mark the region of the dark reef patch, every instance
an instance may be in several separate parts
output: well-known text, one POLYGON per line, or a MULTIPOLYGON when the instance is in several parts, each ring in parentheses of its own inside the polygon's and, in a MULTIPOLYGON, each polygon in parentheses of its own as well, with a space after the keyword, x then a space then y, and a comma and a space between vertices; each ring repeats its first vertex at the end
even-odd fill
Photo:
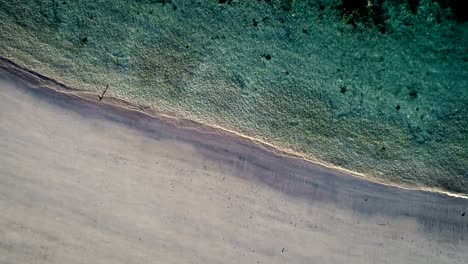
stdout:
POLYGON ((433 2, 435 2, 439 3, 442 8, 445 9, 450 9, 453 14, 455 20, 461 23, 468 21, 468 1, 464 0, 433 0, 433 2))
POLYGON ((344 94, 345 92, 346 94, 346 90, 347 90, 345 85, 341 85, 340 89, 340 93, 344 94))

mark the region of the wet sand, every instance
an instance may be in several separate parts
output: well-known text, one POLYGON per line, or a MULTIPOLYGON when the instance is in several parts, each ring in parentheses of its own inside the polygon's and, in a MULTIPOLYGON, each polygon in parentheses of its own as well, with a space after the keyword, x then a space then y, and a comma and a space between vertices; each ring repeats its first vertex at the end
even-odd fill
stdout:
POLYGON ((0 75, 3 80, 0 86, 0 247, 0 263, 467 263, 468 253, 468 212, 468 200, 435 193, 385 186, 321 167, 304 161, 275 154, 249 142, 204 128, 179 128, 173 123, 107 104, 84 100, 70 94, 56 92, 43 86, 57 85, 51 81, 16 73, 10 69, 0 67, 0 75))

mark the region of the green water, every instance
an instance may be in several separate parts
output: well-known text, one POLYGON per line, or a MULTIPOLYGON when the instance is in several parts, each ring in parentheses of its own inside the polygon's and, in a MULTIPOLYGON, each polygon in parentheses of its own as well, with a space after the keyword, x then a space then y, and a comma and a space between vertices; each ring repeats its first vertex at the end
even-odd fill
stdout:
POLYGON ((391 181, 438 187, 457 192, 468 192, 468 24, 447 9, 429 0, 423 0, 415 7, 385 3, 380 8, 379 22, 375 14, 367 20, 343 8, 339 1, 284 1, 232 0, 222 4, 217 1, 162 0, 118 1, 105 0, 57 1, 29 0, 0 1, 0 55, 73 87, 100 92, 109 84, 108 94, 179 116, 191 118, 209 124, 215 124, 301 152, 311 157, 376 177, 391 181))

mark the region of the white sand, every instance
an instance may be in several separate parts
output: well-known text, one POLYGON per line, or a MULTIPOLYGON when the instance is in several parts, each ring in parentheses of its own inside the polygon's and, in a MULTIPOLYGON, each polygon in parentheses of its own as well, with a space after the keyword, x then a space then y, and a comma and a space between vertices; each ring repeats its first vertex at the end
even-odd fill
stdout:
POLYGON ((0 90, 0 263, 393 263, 468 263, 468 216, 461 217, 461 213, 468 210, 468 201, 436 194, 385 187, 331 171, 307 163, 276 156, 237 139, 184 129, 177 129, 169 124, 124 111, 117 110, 43 90, 26 90, 3 82, 0 90))

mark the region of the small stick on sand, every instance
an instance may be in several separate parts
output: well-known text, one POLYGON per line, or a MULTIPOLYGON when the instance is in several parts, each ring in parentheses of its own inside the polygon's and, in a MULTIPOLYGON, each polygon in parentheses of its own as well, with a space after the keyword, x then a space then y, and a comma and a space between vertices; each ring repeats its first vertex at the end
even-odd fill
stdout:
POLYGON ((100 102, 104 97, 104 93, 105 94, 109 86, 108 84, 105 89, 102 94, 103 95, 98 96, 100 102))

